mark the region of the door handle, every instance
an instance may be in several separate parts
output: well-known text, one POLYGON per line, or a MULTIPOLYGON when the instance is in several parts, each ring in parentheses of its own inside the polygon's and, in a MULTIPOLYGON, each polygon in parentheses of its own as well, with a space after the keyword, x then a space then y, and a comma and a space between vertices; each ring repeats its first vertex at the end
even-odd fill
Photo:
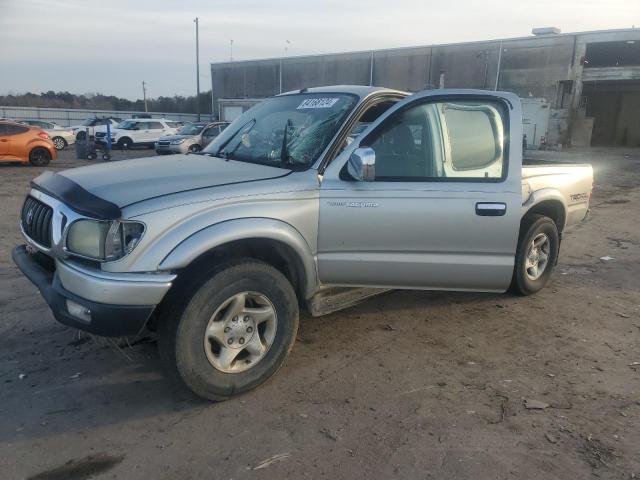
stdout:
POLYGON ((5 138, 0 138, 0 142, 6 142, 9 140, 5 138))
POLYGON ((482 216, 504 216, 506 213, 506 204, 501 202, 495 202, 491 203, 485 202, 478 202, 475 206, 475 210, 477 215, 482 216))

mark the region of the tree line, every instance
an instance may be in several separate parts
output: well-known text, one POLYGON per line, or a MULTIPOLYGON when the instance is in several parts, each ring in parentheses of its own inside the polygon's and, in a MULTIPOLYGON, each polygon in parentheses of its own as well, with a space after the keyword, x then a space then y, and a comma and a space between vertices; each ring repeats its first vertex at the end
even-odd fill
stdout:
MULTIPOLYGON (((62 92, 47 91, 39 94, 29 92, 21 94, 0 95, 0 105, 5 106, 76 109, 133 111, 144 111, 144 101, 140 99, 134 101, 127 99, 99 93, 74 94, 66 91, 62 92)), ((162 96, 147 100, 148 112, 197 113, 196 96, 182 96, 177 95, 170 97, 162 96)), ((201 93, 199 97, 200 113, 206 114, 211 112, 211 90, 201 93)))

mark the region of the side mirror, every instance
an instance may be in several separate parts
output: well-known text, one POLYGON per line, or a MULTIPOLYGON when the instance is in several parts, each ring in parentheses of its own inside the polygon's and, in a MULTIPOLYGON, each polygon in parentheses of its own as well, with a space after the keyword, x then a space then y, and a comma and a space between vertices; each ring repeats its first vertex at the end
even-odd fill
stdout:
POLYGON ((357 148, 351 155, 349 159, 347 168, 350 175, 355 179, 359 181, 365 181, 369 182, 375 180, 375 151, 371 148, 365 147, 363 148, 357 148))

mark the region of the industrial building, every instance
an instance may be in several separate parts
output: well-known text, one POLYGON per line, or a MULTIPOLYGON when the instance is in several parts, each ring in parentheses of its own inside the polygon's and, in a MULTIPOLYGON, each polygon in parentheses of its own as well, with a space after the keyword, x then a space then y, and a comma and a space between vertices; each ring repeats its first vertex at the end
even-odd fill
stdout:
POLYGON ((218 115, 229 121, 257 102, 281 92, 322 85, 349 84, 375 85, 410 91, 439 88, 459 88, 494 89, 514 92, 522 98, 525 113, 523 121, 529 145, 598 146, 640 146, 640 28, 562 34, 557 28, 539 28, 532 31, 532 36, 519 38, 355 52, 215 63, 211 64, 212 89, 218 115))

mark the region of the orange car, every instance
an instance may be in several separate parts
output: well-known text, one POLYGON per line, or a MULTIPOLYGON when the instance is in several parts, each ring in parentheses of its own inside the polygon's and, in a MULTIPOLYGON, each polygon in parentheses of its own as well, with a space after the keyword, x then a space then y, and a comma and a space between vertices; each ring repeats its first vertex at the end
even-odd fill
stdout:
POLYGON ((57 152, 55 147, 48 134, 43 131, 39 128, 7 121, 0 121, 0 162, 28 162, 35 166, 45 166, 53 159, 57 159, 57 152))

